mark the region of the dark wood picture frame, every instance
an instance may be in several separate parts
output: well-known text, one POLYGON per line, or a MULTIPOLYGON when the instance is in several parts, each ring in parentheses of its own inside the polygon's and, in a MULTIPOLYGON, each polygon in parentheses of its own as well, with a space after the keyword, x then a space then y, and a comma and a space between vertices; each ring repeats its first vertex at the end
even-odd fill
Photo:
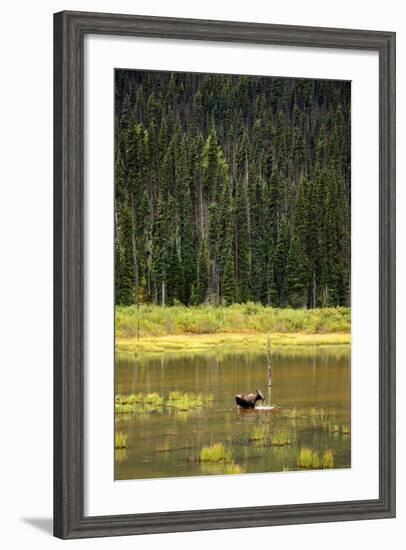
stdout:
POLYGON ((95 13, 61 12, 54 15, 54 535, 63 539, 74 538, 261 526, 395 517, 395 33, 375 31, 322 28, 95 13), (84 515, 83 505, 84 485, 83 460, 84 439, 83 416, 84 407, 83 386, 83 240, 84 228, 83 205, 83 39, 86 34, 101 34, 283 45, 375 51, 379 53, 379 208, 379 318, 380 330, 379 353, 379 499, 302 504, 88 517, 84 515))

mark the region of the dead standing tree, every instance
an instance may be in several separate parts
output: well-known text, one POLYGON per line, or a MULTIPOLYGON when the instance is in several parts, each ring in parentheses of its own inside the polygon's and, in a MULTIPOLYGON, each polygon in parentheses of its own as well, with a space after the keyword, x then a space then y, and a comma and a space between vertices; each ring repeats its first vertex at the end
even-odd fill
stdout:
POLYGON ((267 360, 268 380, 268 404, 272 403, 271 402, 271 396, 272 376, 271 353, 270 345, 270 336, 268 333, 267 340, 267 360))

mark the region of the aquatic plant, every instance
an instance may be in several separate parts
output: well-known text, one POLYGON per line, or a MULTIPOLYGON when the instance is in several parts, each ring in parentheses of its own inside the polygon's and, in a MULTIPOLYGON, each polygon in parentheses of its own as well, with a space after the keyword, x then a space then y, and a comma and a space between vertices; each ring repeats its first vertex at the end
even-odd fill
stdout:
POLYGON ((200 454, 200 462, 211 462, 216 463, 220 462, 227 463, 233 463, 233 458, 232 451, 224 446, 222 443, 216 443, 209 446, 203 447, 200 454))
POLYGON ((117 394, 115 400, 115 412, 118 414, 139 414, 155 412, 162 412, 164 406, 173 408, 182 411, 187 411, 199 408, 206 404, 210 404, 213 400, 213 394, 199 394, 175 391, 169 393, 168 399, 165 403, 164 397, 156 392, 145 394, 141 393, 126 395, 117 394))
POLYGON ((319 456, 317 451, 314 451, 312 454, 312 466, 310 466, 314 469, 319 469, 321 466, 321 464, 319 456))
POLYGON ((152 412, 162 406, 164 401, 162 396, 155 392, 154 393, 146 394, 141 393, 125 395, 119 394, 115 396, 115 412, 118 414, 132 414, 146 412, 152 412))
POLYGON ((329 450, 324 451, 321 460, 318 453, 318 452, 313 450, 309 448, 301 448, 299 456, 297 463, 299 468, 314 469, 318 469, 322 468, 327 469, 334 468, 334 461, 333 452, 329 450))
POLYGON ((158 394, 159 393, 154 392, 146 395, 144 401, 148 404, 152 405, 159 406, 163 405, 164 401, 163 397, 158 394))
POLYGON ((290 433, 283 431, 271 434, 271 445, 274 446, 281 446, 290 445, 292 442, 292 438, 290 434, 290 433))
POLYGON ((127 448, 127 444, 128 436, 123 432, 116 432, 115 435, 115 449, 122 449, 127 448))
POLYGON ((327 469, 335 468, 334 467, 334 458, 332 450, 329 449, 324 452, 322 458, 322 468, 327 469))
POLYGON ((297 464, 301 468, 312 468, 313 458, 313 453, 311 449, 307 448, 301 448, 297 464))
POLYGON ((177 391, 171 391, 169 394, 169 398, 168 396, 169 401, 175 401, 181 399, 183 395, 183 392, 177 391))
POLYGON ((213 401, 213 394, 204 394, 200 393, 198 394, 191 392, 187 392, 173 391, 175 392, 170 392, 168 400, 166 403, 166 406, 176 409, 180 411, 188 411, 194 409, 200 408, 205 404, 207 405, 213 401))
POLYGON ((255 426, 250 435, 250 440, 253 441, 259 441, 264 440, 268 437, 269 432, 267 427, 263 425, 257 425, 259 426, 255 426))
POLYGON ((123 395, 121 394, 116 395, 115 399, 115 403, 125 405, 123 404, 128 404, 133 405, 131 404, 139 403, 143 401, 144 397, 142 393, 138 393, 136 394, 123 395))

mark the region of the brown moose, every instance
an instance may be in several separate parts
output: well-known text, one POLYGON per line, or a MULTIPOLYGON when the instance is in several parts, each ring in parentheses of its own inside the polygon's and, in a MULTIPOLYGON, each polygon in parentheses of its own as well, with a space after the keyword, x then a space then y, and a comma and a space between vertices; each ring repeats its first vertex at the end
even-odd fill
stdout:
POLYGON ((260 400, 264 401, 265 398, 259 389, 255 393, 243 394, 239 394, 235 395, 235 398, 237 406, 243 408, 247 409, 251 408, 255 408, 256 402, 260 400))

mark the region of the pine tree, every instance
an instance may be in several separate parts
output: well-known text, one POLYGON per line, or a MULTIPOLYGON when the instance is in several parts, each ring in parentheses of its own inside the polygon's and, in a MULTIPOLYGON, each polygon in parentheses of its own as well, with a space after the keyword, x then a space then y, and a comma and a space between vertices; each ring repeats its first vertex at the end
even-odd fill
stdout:
POLYGON ((350 84, 345 82, 208 74, 137 72, 116 70, 115 111, 115 290, 117 303, 153 302, 165 306, 179 301, 185 304, 245 302, 251 300, 274 306, 313 307, 332 305, 349 305, 351 270, 351 141, 350 84))

